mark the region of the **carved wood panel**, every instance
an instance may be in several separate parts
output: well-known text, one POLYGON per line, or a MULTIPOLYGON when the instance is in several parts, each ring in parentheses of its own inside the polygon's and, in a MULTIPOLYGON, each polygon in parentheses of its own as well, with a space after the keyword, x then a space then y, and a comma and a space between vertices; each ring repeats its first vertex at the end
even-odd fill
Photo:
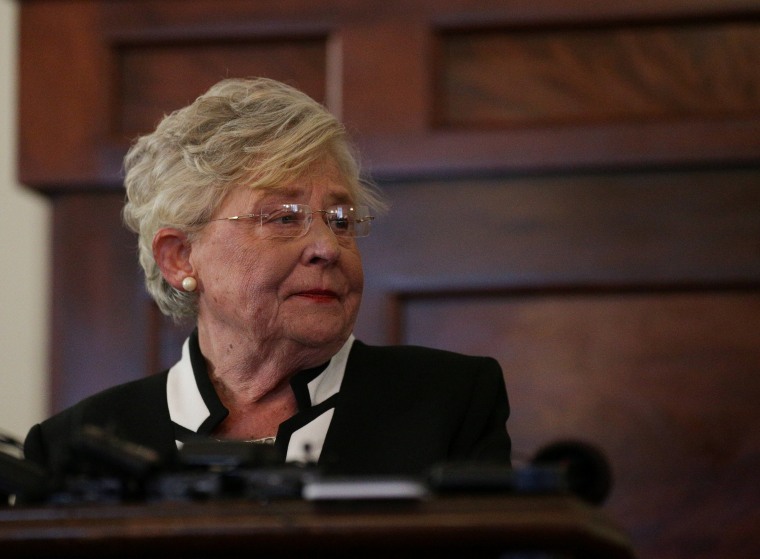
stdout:
POLYGON ((438 75, 439 109, 436 120, 439 126, 486 128, 550 124, 665 120, 691 118, 741 117, 760 114, 760 75, 756 69, 760 59, 760 21, 740 19, 732 21, 677 23, 662 25, 629 24, 581 27, 573 26, 561 27, 444 32, 439 35, 441 57, 438 75))

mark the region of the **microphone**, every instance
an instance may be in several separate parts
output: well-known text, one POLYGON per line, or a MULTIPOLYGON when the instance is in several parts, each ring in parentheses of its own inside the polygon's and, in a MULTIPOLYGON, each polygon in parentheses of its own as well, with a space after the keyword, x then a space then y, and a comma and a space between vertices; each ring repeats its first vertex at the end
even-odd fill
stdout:
POLYGON ((570 493, 584 501, 594 505, 602 504, 610 492, 612 481, 611 467, 603 453, 588 443, 570 440, 556 441, 541 448, 526 466, 515 468, 499 463, 467 462, 450 462, 436 465, 428 473, 428 483, 438 493, 491 493, 495 492, 538 495, 570 493))
POLYGON ((15 498, 17 502, 32 503, 42 502, 49 494, 51 490, 49 476, 41 467, 33 463, 0 451, 0 493, 9 505, 11 496, 15 498))
POLYGON ((586 502, 596 505, 600 505, 607 499, 612 487, 612 469, 605 455, 597 448, 586 442, 570 440, 563 440, 549 444, 538 451, 530 463, 536 466, 555 466, 561 470, 568 490, 586 502))
POLYGON ((46 471, 36 464, 23 459, 23 446, 21 442, 7 435, 0 434, 0 445, 6 445, 12 448, 13 452, 0 451, 0 496, 6 505, 18 502, 39 503, 47 497, 51 489, 51 484, 46 471))
POLYGON ((118 438, 107 430, 93 425, 84 425, 73 439, 69 448, 72 459, 80 473, 91 473, 116 475, 123 478, 142 480, 163 466, 160 457, 155 450, 118 438))

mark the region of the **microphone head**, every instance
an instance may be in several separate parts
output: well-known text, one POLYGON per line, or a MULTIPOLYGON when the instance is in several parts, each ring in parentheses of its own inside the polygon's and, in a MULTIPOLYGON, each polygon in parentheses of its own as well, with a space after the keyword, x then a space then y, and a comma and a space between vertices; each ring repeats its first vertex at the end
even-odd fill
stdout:
POLYGON ((4 453, 0 451, 0 494, 7 503, 12 494, 18 502, 27 503, 36 503, 44 501, 49 495, 52 490, 52 486, 48 472, 33 462, 4 453))
POLYGON ((553 442, 539 450, 531 462, 535 465, 550 465, 559 466, 564 472, 568 490, 586 502, 596 505, 602 504, 610 494, 612 486, 612 472, 610 464, 603 452, 589 443, 569 440, 553 442))

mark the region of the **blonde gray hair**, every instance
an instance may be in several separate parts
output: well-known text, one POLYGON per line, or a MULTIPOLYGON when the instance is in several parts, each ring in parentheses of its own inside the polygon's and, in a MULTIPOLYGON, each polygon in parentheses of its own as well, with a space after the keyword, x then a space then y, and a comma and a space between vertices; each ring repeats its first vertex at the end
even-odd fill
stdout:
POLYGON ((155 234, 163 227, 173 227, 185 232, 190 239, 209 219, 232 188, 241 184, 253 188, 273 188, 302 176, 316 163, 328 157, 335 162, 355 202, 370 206, 375 212, 384 210, 384 201, 372 186, 361 179, 358 161, 342 124, 325 108, 307 95, 288 85, 266 78, 222 80, 188 106, 165 116, 154 131, 137 139, 124 159, 127 202, 123 210, 123 218, 127 227, 138 234, 139 261, 145 273, 146 287, 162 312, 178 320, 197 316, 197 295, 174 289, 165 281, 153 256, 152 245, 155 234))

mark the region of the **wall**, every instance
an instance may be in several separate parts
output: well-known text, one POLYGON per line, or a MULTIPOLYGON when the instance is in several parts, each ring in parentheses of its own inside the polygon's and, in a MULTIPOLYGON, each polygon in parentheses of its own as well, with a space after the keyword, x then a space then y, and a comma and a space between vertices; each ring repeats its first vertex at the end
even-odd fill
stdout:
POLYGON ((0 432, 22 439, 31 424, 43 418, 47 411, 47 377, 48 266, 49 258, 48 243, 50 216, 49 202, 45 197, 18 184, 16 177, 16 141, 17 37, 19 8, 15 2, 3 1, 0 5, 0 354, 3 358, 0 373, 0 432))

